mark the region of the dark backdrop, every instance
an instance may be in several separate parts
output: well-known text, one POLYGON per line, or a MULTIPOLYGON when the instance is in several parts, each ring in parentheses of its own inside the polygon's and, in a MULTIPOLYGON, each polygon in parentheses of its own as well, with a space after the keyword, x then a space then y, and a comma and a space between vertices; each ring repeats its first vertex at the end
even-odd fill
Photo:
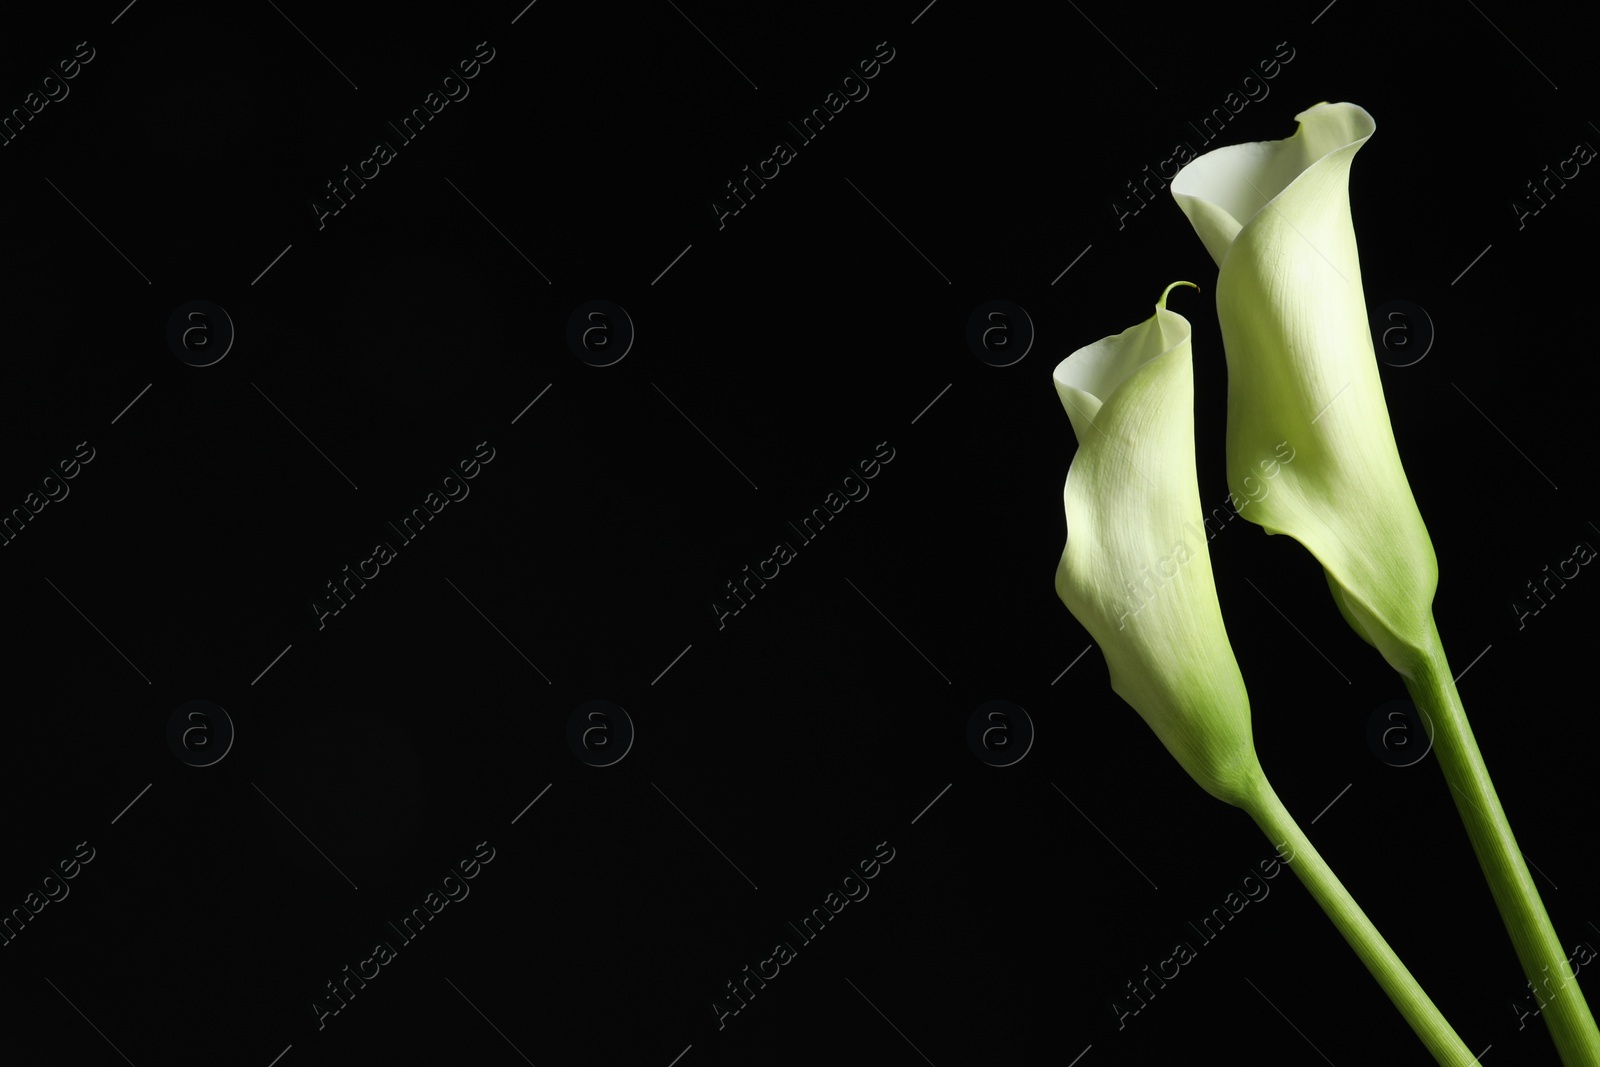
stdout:
MULTIPOLYGON (((1273 853, 1249 818, 1203 794, 1109 686, 1103 658, 1052 589, 1064 536, 1061 490, 1076 444, 1049 373, 1073 349, 1139 322, 1173 279, 1172 307, 1193 321, 1200 495, 1222 505, 1225 376, 1209 258, 1169 195, 1128 196, 1214 108, 1254 95, 1209 146, 1290 136, 1296 112, 1325 99, 1361 103, 1379 123, 1350 176, 1367 302, 1381 322, 1382 379, 1402 455, 1440 560, 1437 616, 1474 728, 1564 945, 1599 944, 1591 677, 1600 582, 1586 567, 1533 614, 1513 605, 1596 529, 1589 249, 1600 190, 1585 166, 1535 212, 1523 186, 1599 140, 1587 38, 1533 7, 1464 5, 1436 23, 1392 5, 1044 6, 799 5, 506 3, 333 16, 287 0, 229 6, 111 0, 0 33, 0 106, 29 108, 0 148, 8 341, 0 390, 0 507, 54 494, 0 550, 6 629, 3 909, 56 893, 0 950, 5 1048, 18 1062, 328 1064, 436 1057, 471 1063, 1153 1063, 1200 1055, 1267 1063, 1427 1063, 1421 1046, 1294 877, 1277 877, 1209 943, 1190 931, 1273 853), (967 741, 973 712, 996 699, 1008 704, 1012 765, 987 766, 967 741), (874 75, 810 142, 791 128, 863 61, 874 75), (875 474, 811 542, 790 529, 863 465, 875 474), (812 941, 793 928, 863 864, 874 875, 812 941), (1181 940, 1198 952, 1138 1013, 1128 994, 1181 940), (987 349, 968 344, 969 320, 989 300, 1011 302, 987 349), (435 90, 455 95, 407 141, 390 128, 435 90), (745 967, 778 974, 719 1020, 745 967), (748 168, 776 174, 739 206, 724 188, 748 168), (400 920, 447 890, 454 896, 407 942, 400 920), (377 975, 319 1019, 346 967, 377 975), (726 584, 779 567, 735 615, 726 584), (410 542, 388 527, 448 491, 410 542)), ((1391 731, 1400 681, 1341 621, 1307 553, 1236 518, 1209 545, 1230 637, 1252 694, 1257 749, 1283 800, 1485 1063, 1555 1063, 1498 920, 1425 738, 1391 731)))

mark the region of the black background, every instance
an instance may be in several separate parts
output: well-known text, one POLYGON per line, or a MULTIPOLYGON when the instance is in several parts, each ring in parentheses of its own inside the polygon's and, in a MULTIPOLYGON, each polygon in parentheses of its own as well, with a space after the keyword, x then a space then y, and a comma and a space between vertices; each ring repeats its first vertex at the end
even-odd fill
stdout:
MULTIPOLYGON (((296 5, 114 3, 6 26, 0 104, 8 111, 85 39, 95 57, 0 153, 8 340, 0 389, 0 506, 10 511, 82 440, 95 459, 0 552, 7 639, 3 910, 86 840, 96 857, 0 954, 5 1048, 17 1062, 335 1064, 436 1055, 467 1063, 1012 1062, 1150 1063, 1199 1054, 1270 1063, 1429 1063, 1402 1019, 1294 878, 1281 877, 1119 1032, 1113 1003, 1273 850, 1246 816, 1205 796, 1109 687, 1102 659, 1053 591, 1074 438, 1049 373, 1071 350, 1143 320, 1169 281, 1193 279, 1168 305, 1193 321, 1200 495, 1222 504, 1225 368, 1211 295, 1216 269, 1168 193, 1120 223, 1112 203, 1205 115, 1286 42, 1293 57, 1211 146, 1290 136, 1295 113, 1323 99, 1359 102, 1379 124, 1351 172, 1368 307, 1403 299, 1425 308, 1436 336, 1421 362, 1381 369, 1395 433, 1440 562, 1437 618, 1477 735, 1564 946, 1600 942, 1593 850, 1593 622, 1600 584, 1586 569, 1520 629, 1511 600, 1596 530, 1588 261, 1599 193, 1587 167, 1520 229, 1511 199, 1597 132, 1587 38, 1531 7, 1463 8, 1440 24, 1389 5, 1068 8, 892 5, 518 4, 330 15, 296 5), (470 888, 320 1030, 310 1004, 482 840, 495 851, 470 888), (483 440, 495 458, 398 558, 319 630, 312 601, 483 440), (310 203, 483 40, 495 51, 470 88, 320 229, 310 203), (895 851, 870 888, 720 1030, 711 1003, 882 842, 895 851), (883 441, 894 455, 854 502, 721 629, 712 602, 883 441), (172 710, 197 698, 225 707, 238 735, 221 763, 186 767, 165 741, 172 710), (1026 708, 1037 738, 1015 766, 986 767, 966 745, 967 717, 993 698, 1026 708), (566 744, 568 715, 593 698, 625 707, 637 736, 621 763, 587 767, 566 744), (225 307, 238 336, 221 363, 189 367, 165 343, 169 315, 194 298, 225 307), (590 366, 564 340, 572 309, 594 298, 625 307, 638 336, 620 363, 590 366), (1038 337, 1020 362, 990 366, 965 341, 970 312, 997 297, 1026 307, 1038 337), (894 57, 812 144, 786 128, 886 40, 894 57), (798 157, 720 228, 711 200, 782 138, 798 157)), ((1433 759, 1394 768, 1368 747, 1368 722, 1404 688, 1336 614, 1317 565, 1298 545, 1234 520, 1210 544, 1222 607, 1253 702, 1257 749, 1280 795, 1470 1047, 1492 1064, 1556 1062, 1541 1023, 1517 1027, 1523 980, 1433 759)))

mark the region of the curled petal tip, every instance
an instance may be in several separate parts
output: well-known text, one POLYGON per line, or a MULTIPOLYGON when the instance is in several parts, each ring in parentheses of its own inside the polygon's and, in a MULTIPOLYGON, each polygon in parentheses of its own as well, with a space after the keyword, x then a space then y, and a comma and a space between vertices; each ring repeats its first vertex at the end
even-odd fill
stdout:
POLYGON ((1162 310, 1166 310, 1166 300, 1172 289, 1180 285, 1193 287, 1199 292, 1200 288, 1197 284, 1186 281, 1175 281, 1168 286, 1163 292, 1157 302, 1156 307, 1162 310))

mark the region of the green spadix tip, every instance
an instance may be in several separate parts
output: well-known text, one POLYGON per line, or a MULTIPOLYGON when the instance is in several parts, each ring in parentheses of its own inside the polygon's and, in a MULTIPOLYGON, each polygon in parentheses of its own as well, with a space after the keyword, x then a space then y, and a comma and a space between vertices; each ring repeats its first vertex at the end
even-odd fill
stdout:
POLYGON ((1176 281, 1167 287, 1161 295, 1156 304, 1157 309, 1165 310, 1165 306, 1167 298, 1172 289, 1180 285, 1189 286, 1199 291, 1200 287, 1194 283, 1186 281, 1176 281))

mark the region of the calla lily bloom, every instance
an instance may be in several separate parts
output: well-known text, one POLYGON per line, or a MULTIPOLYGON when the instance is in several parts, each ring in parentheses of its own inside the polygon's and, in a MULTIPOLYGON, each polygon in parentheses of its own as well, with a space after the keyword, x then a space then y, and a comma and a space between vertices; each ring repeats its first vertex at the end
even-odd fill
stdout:
POLYGON ((1063 490, 1069 535, 1055 576, 1058 595, 1099 645, 1107 660, 1113 689, 1135 709, 1189 774, 1211 795, 1247 811, 1278 849, 1439 1063, 1467 1067, 1476 1060, 1306 837, 1265 777, 1253 746, 1248 696, 1223 624, 1202 524, 1194 448, 1193 369, 1188 321, 1165 307, 1166 296, 1180 281, 1162 293, 1154 317, 1076 351, 1054 368, 1054 383, 1080 442, 1063 490))
POLYGON ((1286 533, 1310 550, 1323 567, 1339 611, 1358 634, 1381 652, 1434 724, 1433 748, 1527 977, 1537 983, 1549 972, 1563 983, 1542 1013, 1566 1066, 1600 1067, 1600 1034, 1518 847, 1463 710, 1431 608, 1438 577, 1436 557, 1400 461, 1381 388, 1364 299, 1348 192, 1351 161, 1376 129, 1372 116, 1355 104, 1322 102, 1296 116, 1300 127, 1289 139, 1221 147, 1188 163, 1171 181, 1172 194, 1218 266, 1217 308, 1228 364, 1227 465, 1230 488, 1240 497, 1260 475, 1278 474, 1272 493, 1255 503, 1247 517, 1272 533, 1286 533), (1294 463, 1279 470, 1270 459, 1276 442, 1293 447, 1294 463))
POLYGON ((1113 689, 1135 708, 1188 773, 1213 796, 1240 807, 1262 778, 1251 735, 1248 695, 1227 641, 1204 536, 1194 537, 1202 518, 1194 453, 1193 374, 1189 323, 1166 308, 1164 292, 1151 319, 1072 353, 1054 369, 1053 381, 1080 443, 1063 491, 1069 534, 1056 574, 1057 594, 1098 643, 1107 660, 1113 689))
POLYGON ((1337 605, 1351 626, 1403 674, 1414 673, 1419 653, 1428 647, 1438 571, 1435 553, 1398 456, 1370 335, 1348 193, 1348 177, 1353 157, 1376 129, 1372 116, 1352 103, 1324 103, 1300 113, 1298 132, 1285 140, 1234 145, 1206 153, 1183 168, 1171 183, 1172 193, 1220 269, 1215 297, 1228 361, 1227 467, 1230 489, 1243 500, 1269 469, 1279 473, 1272 492, 1253 506, 1248 517, 1271 533, 1286 533, 1309 549, 1323 566, 1337 605), (1279 470, 1272 456, 1282 441, 1293 447, 1294 463, 1279 470))

